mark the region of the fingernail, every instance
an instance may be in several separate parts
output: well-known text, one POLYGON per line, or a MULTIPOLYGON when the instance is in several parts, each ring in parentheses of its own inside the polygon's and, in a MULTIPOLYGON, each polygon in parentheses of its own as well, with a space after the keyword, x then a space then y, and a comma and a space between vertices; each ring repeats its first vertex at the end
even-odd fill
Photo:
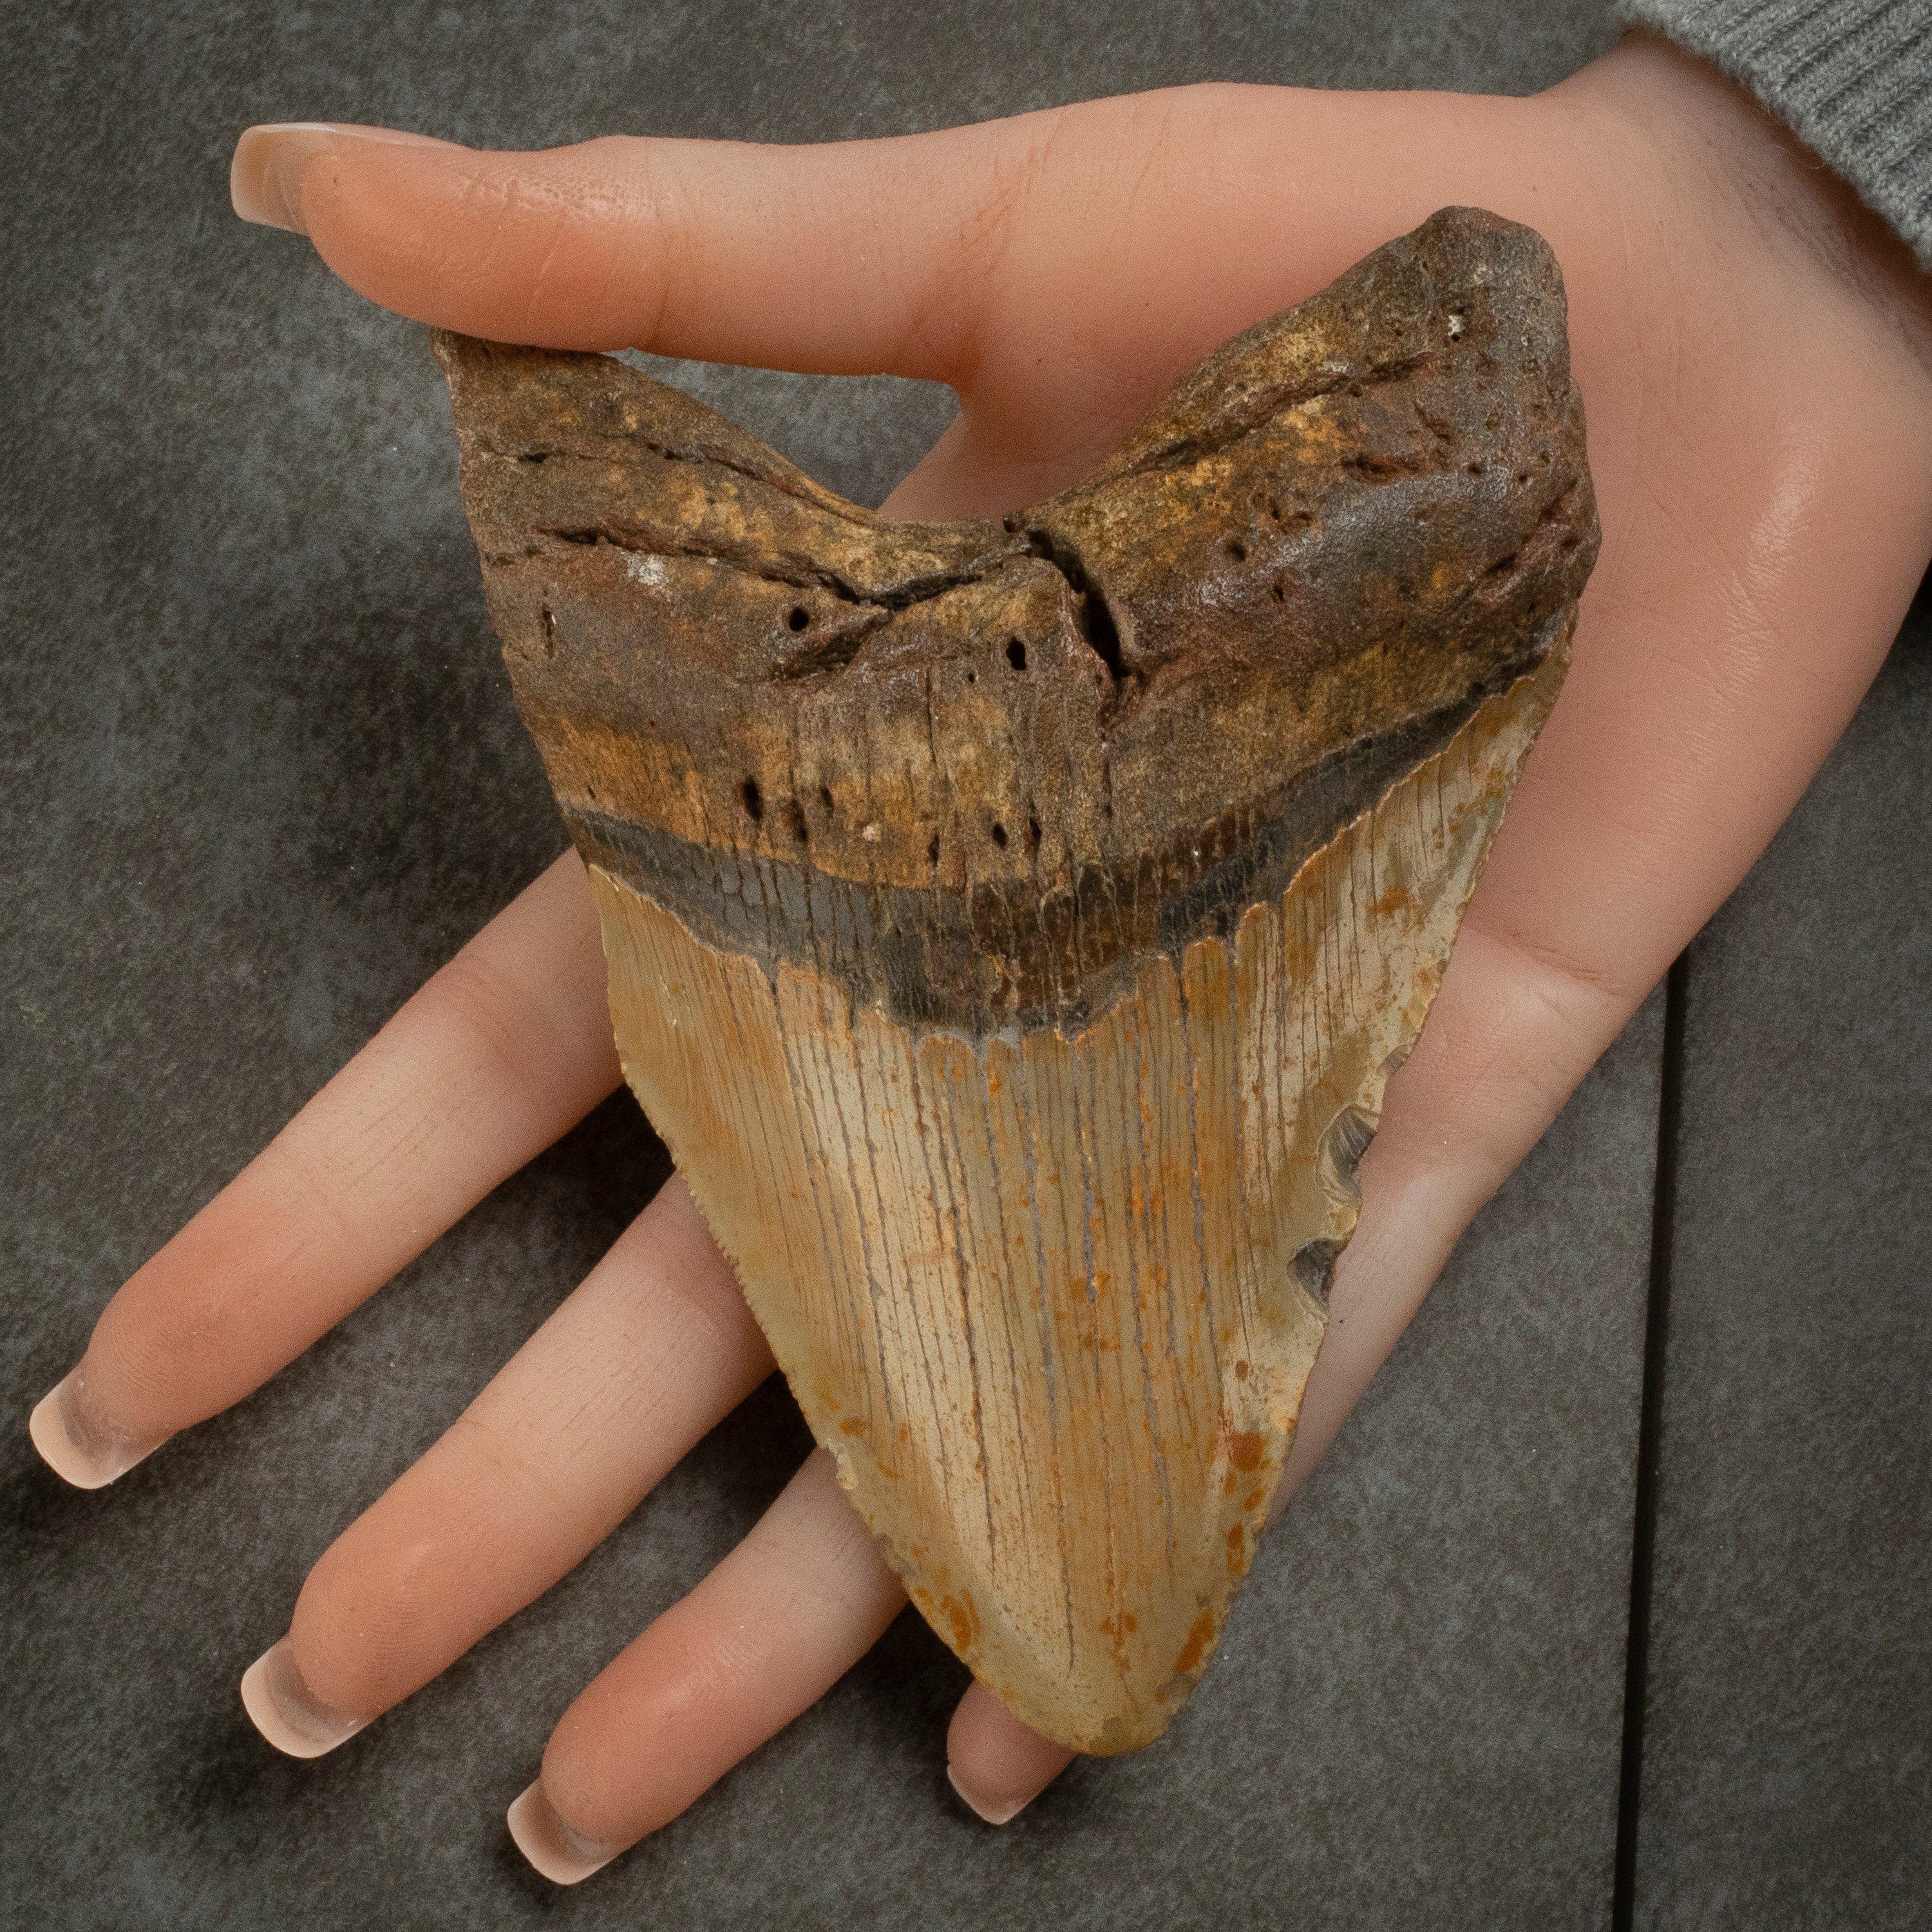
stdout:
POLYGON ((532 1783, 509 1806, 506 1819, 512 1838, 531 1865, 542 1875, 560 1886, 577 1884, 609 1863, 624 1848, 590 1840, 568 1825, 556 1813, 544 1795, 541 1778, 532 1783))
POLYGON ((296 1758, 311 1759, 326 1754, 364 1727, 365 1721, 328 1707, 313 1694, 298 1667, 287 1637, 275 1643, 243 1674, 240 1694, 248 1715, 265 1739, 278 1750, 296 1758))
POLYGON ((326 123, 292 123, 258 125, 246 129, 238 140, 231 165, 231 200, 236 213, 244 220, 306 235, 300 194, 302 172, 308 160, 321 148, 334 142, 360 142, 399 146, 451 146, 434 138, 404 131, 326 123))
POLYGON ((992 1796, 976 1791, 962 1781, 956 1770, 949 1764, 947 1774, 954 1791, 969 1808, 988 1826, 1004 1826, 1020 1813, 1037 1793, 1030 1792, 1017 1798, 992 1796))
POLYGON ((95 1490, 110 1484, 154 1451, 166 1438, 142 1441, 105 1427, 92 1416, 87 1403, 81 1370, 77 1367, 52 1389, 31 1412, 28 1425, 30 1438, 37 1451, 52 1469, 68 1483, 82 1490, 95 1490))

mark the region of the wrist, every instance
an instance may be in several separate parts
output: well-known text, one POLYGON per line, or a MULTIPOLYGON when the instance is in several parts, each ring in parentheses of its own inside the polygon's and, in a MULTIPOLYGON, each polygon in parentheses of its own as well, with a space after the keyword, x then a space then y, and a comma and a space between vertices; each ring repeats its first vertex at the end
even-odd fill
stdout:
POLYGON ((1708 239, 1730 272, 1745 266, 1789 300, 1817 310, 1842 330, 1841 346, 1897 364, 1892 373, 1932 396, 1932 277, 1919 268, 1906 245, 1843 179, 1748 92, 1706 62, 1646 29, 1629 33, 1616 48, 1541 98, 1562 111, 1585 112, 1609 152, 1618 156, 1620 177, 1708 239))

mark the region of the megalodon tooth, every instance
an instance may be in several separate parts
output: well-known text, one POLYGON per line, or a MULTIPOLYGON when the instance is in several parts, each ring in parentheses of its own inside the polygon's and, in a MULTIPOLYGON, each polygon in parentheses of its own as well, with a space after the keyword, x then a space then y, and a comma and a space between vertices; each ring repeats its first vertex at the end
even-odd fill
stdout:
POLYGON ((841 499, 709 408, 615 359, 436 336, 460 442, 462 489, 516 695, 596 893, 624 1070, 701 1208, 839 1479, 932 1627, 1016 1714, 1082 1751, 1130 1750, 1162 1731, 1207 1664, 1264 1527, 1324 1325, 1330 1271, 1358 1218, 1356 1173, 1390 1076, 1416 1040, 1523 759, 1556 697, 1598 532, 1557 265, 1534 231, 1479 211, 1449 208, 1208 357, 1082 482, 1000 520, 896 521, 841 499))

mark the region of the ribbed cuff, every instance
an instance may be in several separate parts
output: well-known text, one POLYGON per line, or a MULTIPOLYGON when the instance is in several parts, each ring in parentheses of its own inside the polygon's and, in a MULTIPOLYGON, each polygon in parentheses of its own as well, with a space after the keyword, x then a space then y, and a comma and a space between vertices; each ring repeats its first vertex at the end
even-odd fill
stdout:
POLYGON ((1909 244, 1922 267, 1932 272, 1932 0, 1619 0, 1624 19, 1658 30, 1747 87, 1859 194, 1909 244))

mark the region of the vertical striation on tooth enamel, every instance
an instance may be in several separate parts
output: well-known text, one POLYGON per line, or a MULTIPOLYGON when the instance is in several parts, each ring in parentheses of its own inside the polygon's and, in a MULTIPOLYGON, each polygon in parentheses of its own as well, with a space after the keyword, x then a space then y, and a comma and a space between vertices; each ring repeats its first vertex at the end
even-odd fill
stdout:
POLYGON ((1288 1449, 1387 1079, 1415 1040, 1522 761, 1556 696, 1598 534, 1556 264, 1534 232, 1478 210, 1448 209, 1207 358, 1082 482, 998 521, 905 524, 844 502, 714 412, 615 361, 436 336, 461 444, 463 489, 514 690, 598 898, 626 1076, 676 1156, 840 1478, 931 1625, 1019 1717, 1082 1750, 1129 1750, 1160 1733, 1205 1666, 1256 1544, 1288 1449))

